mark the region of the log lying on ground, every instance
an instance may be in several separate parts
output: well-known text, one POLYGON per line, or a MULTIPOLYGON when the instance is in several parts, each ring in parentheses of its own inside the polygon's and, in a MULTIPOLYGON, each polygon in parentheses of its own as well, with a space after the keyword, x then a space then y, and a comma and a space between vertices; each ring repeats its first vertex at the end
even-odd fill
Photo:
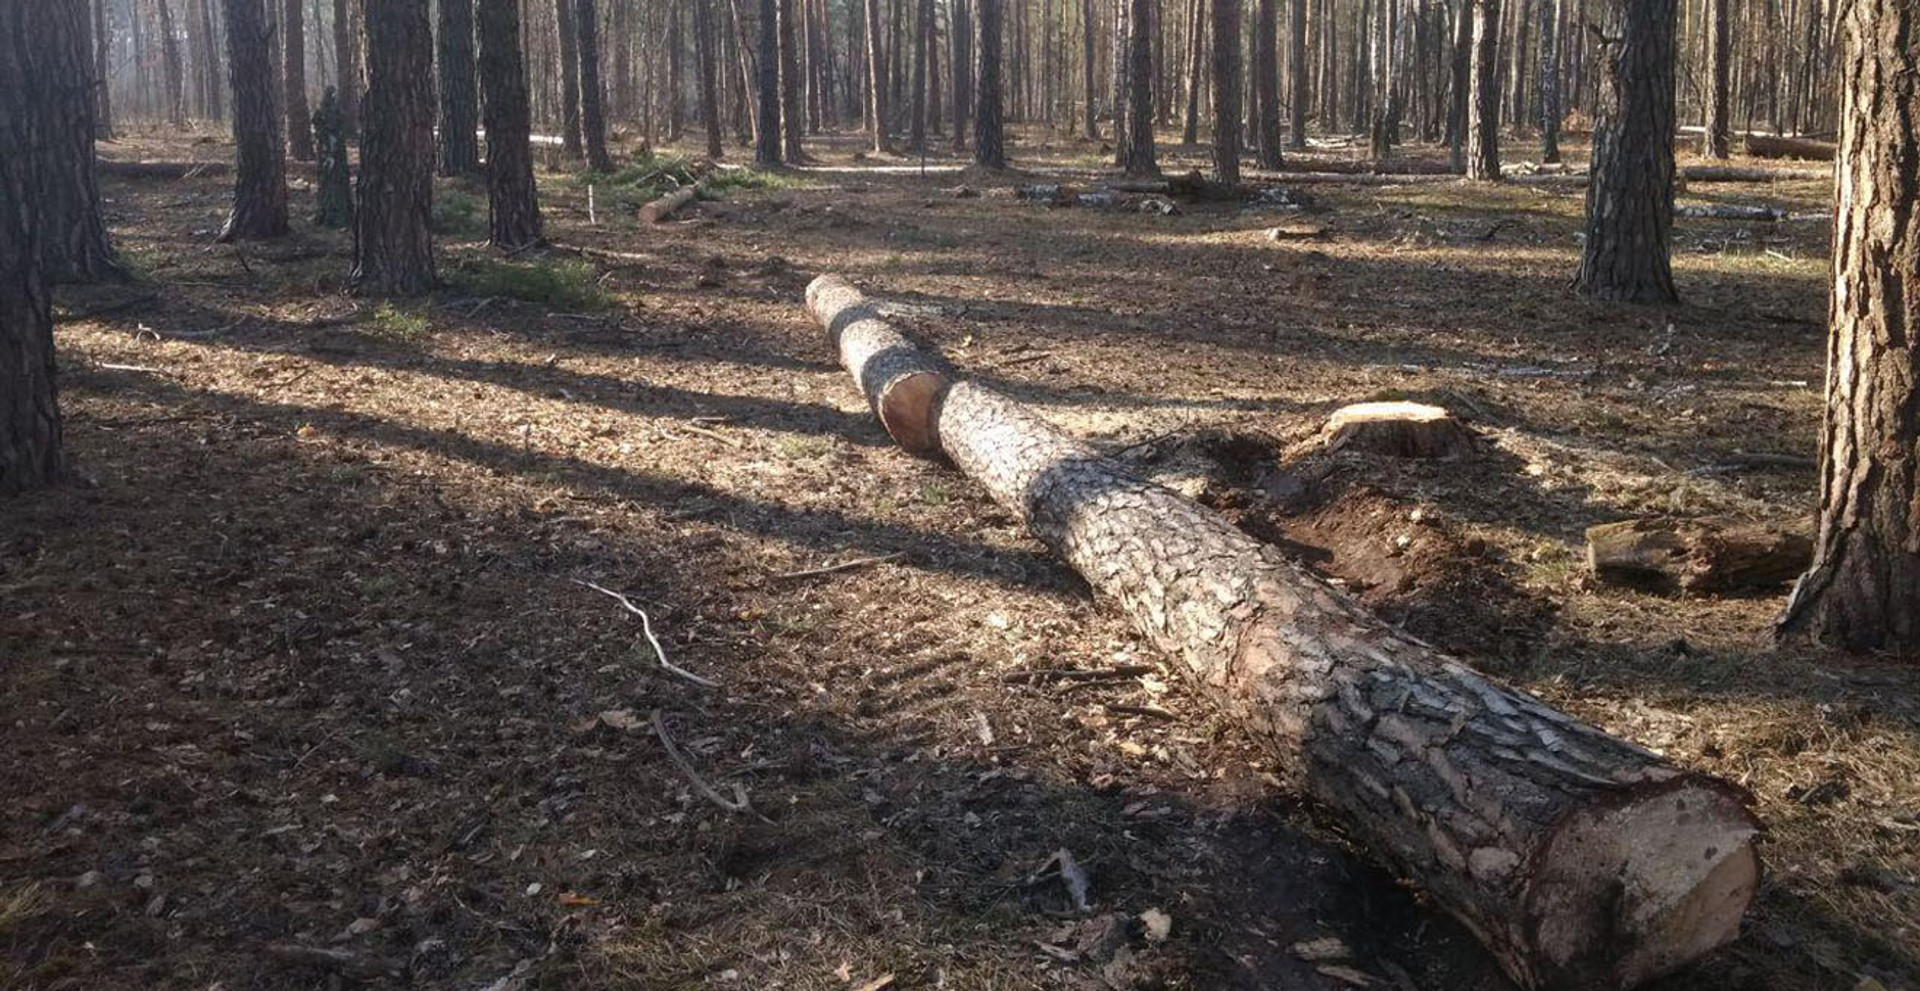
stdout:
MULTIPOLYGON (((1528 988, 1625 988, 1671 970, 1732 939, 1757 884, 1756 824, 1736 786, 1687 771, 1482 676, 1376 620, 1346 597, 1217 515, 1108 461, 999 394, 969 381, 956 381, 926 397, 930 438, 962 471, 1027 521, 1031 531, 1123 609, 1194 685, 1276 754, 1295 788, 1329 807, 1359 843, 1422 884, 1528 988)), ((831 333, 870 402, 885 408, 898 373, 869 368, 878 359, 931 375, 934 359, 902 360, 900 334, 863 325, 878 322, 859 292, 828 276, 809 289, 809 308, 831 333)))
POLYGON ((1744 151, 1752 157, 1783 159, 1801 159, 1815 161, 1832 161, 1836 153, 1836 146, 1833 142, 1805 138, 1757 135, 1748 135, 1744 140, 1744 151))
POLYGON ((939 447, 933 429, 933 413, 937 400, 948 388, 949 376, 945 366, 894 330, 861 292, 836 277, 820 277, 805 290, 808 312, 826 329, 846 369, 853 375, 887 433, 903 448, 915 454, 933 454, 939 447))
POLYGON ((1397 457, 1419 459, 1442 459, 1459 457, 1471 449, 1472 433, 1444 408, 1413 402, 1390 401, 1352 404, 1330 414, 1322 432, 1324 448, 1329 451, 1348 450, 1397 457))
POLYGON ((1831 213, 1824 211, 1793 211, 1780 206, 1745 204, 1682 204, 1675 207, 1676 216, 1689 218, 1766 222, 1822 222, 1831 220, 1831 213))
POLYGON ((682 187, 653 200, 642 206, 639 215, 643 223, 656 224, 664 220, 697 197, 699 190, 697 185, 682 187))
POLYGON ((1589 566, 1597 578, 1608 582, 1691 592, 1718 592, 1779 587, 1793 580, 1812 564, 1812 544, 1808 535, 1776 527, 1705 519, 1685 520, 1641 519, 1591 526, 1586 533, 1589 566))
POLYGON ((1691 183, 1738 182, 1758 183, 1792 181, 1823 181, 1832 179, 1832 169, 1790 168, 1777 169, 1731 166, 1688 166, 1681 169, 1682 178, 1691 183))

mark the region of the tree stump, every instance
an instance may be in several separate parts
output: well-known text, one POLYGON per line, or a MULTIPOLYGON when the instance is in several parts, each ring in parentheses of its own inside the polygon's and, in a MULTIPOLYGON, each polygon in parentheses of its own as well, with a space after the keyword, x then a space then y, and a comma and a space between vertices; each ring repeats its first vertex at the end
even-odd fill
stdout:
POLYGON ((1470 451, 1473 433, 1442 407, 1404 401, 1354 403, 1335 411, 1328 419, 1322 433, 1326 451, 1347 450, 1394 457, 1421 459, 1448 459, 1460 457, 1470 451))
POLYGON ((1694 520, 1639 519, 1594 526, 1586 530, 1588 564, 1599 581, 1700 593, 1770 588, 1785 584, 1806 570, 1812 559, 1812 543, 1807 535, 1769 526, 1702 519, 1694 520))

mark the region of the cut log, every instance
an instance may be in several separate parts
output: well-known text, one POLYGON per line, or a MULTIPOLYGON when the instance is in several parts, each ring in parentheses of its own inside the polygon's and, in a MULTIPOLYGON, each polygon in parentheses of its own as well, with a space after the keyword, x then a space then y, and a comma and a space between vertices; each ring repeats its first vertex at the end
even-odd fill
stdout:
POLYGON ((1776 169, 1753 167, 1725 166, 1687 166, 1680 171, 1688 183, 1739 182, 1759 183, 1793 181, 1822 181, 1831 180, 1833 172, 1829 169, 1789 168, 1776 169))
POLYGON ((852 374, 885 430, 903 448, 915 454, 930 454, 938 451, 933 429, 934 408, 950 380, 945 366, 894 330, 861 292, 837 277, 824 276, 813 281, 806 290, 808 312, 826 329, 846 369, 852 374))
POLYGON ((1806 571, 1812 561, 1812 543, 1807 535, 1776 527, 1703 519, 1687 520, 1641 519, 1591 526, 1586 533, 1589 566, 1600 581, 1700 593, 1772 588, 1784 585, 1806 571))
POLYGON ((1442 459, 1459 457, 1471 450, 1472 432, 1442 407, 1403 401, 1355 403, 1335 411, 1328 419, 1322 431, 1325 449, 1331 451, 1346 450, 1401 458, 1442 459))
MULTIPOLYGON (((1193 685, 1275 754, 1294 788, 1326 806, 1362 846, 1417 881, 1478 937, 1522 986, 1612 990, 1637 985, 1734 938, 1758 879, 1756 824, 1741 788, 1692 772, 1498 684, 1369 616, 1352 600, 1217 515, 1163 487, 1147 483, 989 388, 954 380, 933 402, 930 439, 967 475, 1025 521, 1034 534, 1119 605, 1193 685)), ((825 278, 808 300, 871 399, 870 360, 848 355, 849 326, 878 322, 856 290, 825 278)))
POLYGON ((1713 203, 1709 204, 1683 204, 1675 207, 1676 216, 1690 218, 1766 222, 1826 222, 1832 219, 1831 213, 1824 211, 1793 211, 1783 207, 1766 205, 1713 203))
POLYGON ((1746 154, 1754 157, 1776 159, 1801 159, 1815 161, 1832 161, 1836 153, 1836 145, 1832 142, 1806 138, 1757 135, 1748 135, 1744 142, 1746 154))
POLYGON ((646 204, 641 208, 639 216, 642 222, 648 224, 656 224, 664 220, 697 197, 699 190, 698 184, 677 189, 646 204))

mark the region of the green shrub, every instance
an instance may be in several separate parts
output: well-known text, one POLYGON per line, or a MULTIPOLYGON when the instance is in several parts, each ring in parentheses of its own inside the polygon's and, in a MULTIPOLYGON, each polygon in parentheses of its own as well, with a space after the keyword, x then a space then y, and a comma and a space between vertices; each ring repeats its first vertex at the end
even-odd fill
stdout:
POLYGON ((429 319, 418 312, 397 308, 391 303, 382 303, 376 310, 370 325, 373 332, 386 337, 408 340, 424 337, 432 332, 432 325, 429 319))
POLYGON ((430 228, 436 235, 459 236, 477 236, 485 233, 484 205, 475 197, 455 190, 437 190, 432 201, 430 219, 430 228))
POLYGON ((502 261, 488 258, 470 258, 458 262, 448 277, 448 282, 463 293, 481 297, 505 297, 570 310, 602 309, 610 302, 604 290, 599 286, 595 269, 584 262, 558 260, 523 262, 502 261))

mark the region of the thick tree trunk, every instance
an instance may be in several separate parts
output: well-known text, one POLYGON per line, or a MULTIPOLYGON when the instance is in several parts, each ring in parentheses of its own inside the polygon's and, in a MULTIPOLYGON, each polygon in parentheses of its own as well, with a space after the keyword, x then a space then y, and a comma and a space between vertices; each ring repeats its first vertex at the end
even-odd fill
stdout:
POLYGON ((368 89, 363 105, 364 131, 354 242, 353 289, 362 295, 387 296, 417 295, 432 290, 437 282, 429 223, 434 169, 432 35, 426 4, 413 0, 366 0, 368 89))
POLYGON ((1125 0, 1128 12, 1127 50, 1128 58, 1126 152, 1124 166, 1127 175, 1136 177, 1158 175, 1153 127, 1154 120, 1153 91, 1153 39, 1154 35, 1153 0, 1125 0))
POLYGON ((711 0, 692 0, 697 51, 700 109, 706 140, 706 153, 709 158, 718 159, 724 155, 719 99, 717 92, 717 74, 716 39, 712 22, 711 0))
POLYGON ((1488 679, 1378 621, 1342 594, 1215 514, 1160 486, 1146 483, 987 387, 947 379, 943 366, 895 338, 856 291, 830 276, 808 287, 808 304, 875 407, 904 424, 924 417, 927 441, 1029 526, 1031 532, 1119 606, 1195 687, 1276 756, 1292 787, 1327 807, 1366 850, 1416 881, 1475 934, 1523 987, 1630 988, 1733 939, 1757 885, 1756 824, 1738 787, 1683 769, 1488 679))
POLYGON ((1216 179, 1223 184, 1234 185, 1238 184, 1242 143, 1241 128, 1242 119, 1240 10, 1241 0, 1215 0, 1211 5, 1212 51, 1211 64, 1215 114, 1213 124, 1213 161, 1216 179))
POLYGON ((354 0, 333 0, 335 54, 337 86, 344 125, 349 134, 358 133, 363 82, 361 77, 360 34, 354 29, 357 5, 354 0))
POLYGON ((1914 168, 1920 126, 1920 8, 1907 0, 1854 0, 1843 16, 1836 206, 1818 534, 1814 564, 1795 588, 1781 624, 1782 633, 1805 633, 1820 642, 1855 650, 1888 650, 1911 659, 1920 645, 1920 525, 1913 508, 1920 503, 1920 463, 1912 455, 1920 435, 1920 403, 1914 402, 1920 369, 1913 315, 1920 310, 1920 234, 1911 222, 1920 184, 1914 168))
POLYGON ((1006 165, 1003 130, 1002 65, 1002 0, 969 0, 977 9, 977 26, 978 74, 974 84, 976 99, 974 111, 974 161, 981 166, 998 170, 1006 165))
MULTIPOLYGON (((183 126, 186 121, 184 101, 184 81, 182 63, 169 0, 153 0, 159 21, 164 85, 165 110, 167 122, 176 126, 183 126)), ((30 0, 12 0, 23 3, 30 0)))
POLYGON ((757 111, 755 164, 765 167, 778 166, 781 162, 782 145, 779 52, 778 37, 778 0, 760 0, 758 7, 760 21, 756 65, 757 111))
POLYGON ((1640 303, 1670 303, 1678 301, 1670 270, 1669 244, 1673 210, 1675 95, 1675 0, 1620 0, 1623 6, 1620 42, 1609 45, 1605 99, 1594 132, 1582 259, 1574 285, 1579 293, 1601 299, 1640 303))
POLYGON ((49 41, 43 29, 51 3, 0 2, 0 499, 56 481, 63 471, 62 424, 58 405, 51 303, 40 260, 42 219, 35 214, 44 186, 43 172, 62 167, 60 160, 46 153, 52 135, 77 125, 57 116, 58 107, 39 98, 39 48, 49 41))
POLYGON ((1256 21, 1252 72, 1255 94, 1257 162, 1262 169, 1277 169, 1283 167, 1281 124, 1278 85, 1278 0, 1256 0, 1256 21))
POLYGON ((1447 135, 1451 170, 1464 176, 1468 171, 1468 142, 1467 134, 1473 75, 1471 70, 1473 46, 1474 0, 1455 0, 1452 45, 1450 50, 1447 135))
POLYGON ((1729 99, 1729 87, 1731 62, 1729 0, 1706 0, 1706 76, 1705 115, 1702 153, 1704 157, 1723 160, 1731 156, 1731 127, 1729 99))
POLYGON ((1290 148, 1303 151, 1307 148, 1307 134, 1309 101, 1308 82, 1307 0, 1290 0, 1289 30, 1288 93, 1290 102, 1291 122, 1288 144, 1290 148))
POLYGON ((0 0, 20 7, 19 17, 28 27, 28 46, 23 54, 29 69, 25 98, 29 100, 39 122, 58 122, 55 126, 35 127, 36 148, 29 161, 35 185, 28 207, 33 211, 40 273, 49 283, 88 283, 121 276, 102 219, 95 155, 93 44, 87 4, 71 0, 0 0))
POLYGON ((800 164, 806 160, 803 143, 805 131, 805 82, 801 72, 795 4, 800 0, 776 0, 777 15, 781 120, 782 157, 787 164, 800 164))
POLYGON ((310 121, 311 115, 306 90, 304 13, 302 0, 285 0, 280 21, 283 37, 283 101, 287 132, 288 154, 294 161, 311 162, 315 157, 310 121))
POLYGON ((875 153, 885 153, 889 147, 886 55, 882 42, 881 0, 865 0, 864 8, 867 38, 868 102, 867 106, 868 126, 871 150, 875 153))
POLYGON ((576 0, 575 23, 578 38, 576 53, 579 69, 580 117, 584 147, 589 169, 608 174, 615 168, 608 150, 605 110, 605 86, 600 62, 599 39, 599 25, 595 0, 576 0))
POLYGON ((1499 79, 1500 0, 1467 0, 1471 3, 1472 27, 1471 81, 1467 102, 1467 121, 1466 175, 1471 179, 1497 182, 1500 178, 1499 133, 1501 97, 1499 79))
POLYGON ((580 111, 580 68, 577 44, 578 36, 575 24, 575 0, 554 0, 561 82, 562 149, 567 158, 576 159, 584 156, 584 144, 580 111))
POLYGON ((473 0, 438 0, 439 13, 437 37, 440 111, 439 128, 439 172, 447 176, 478 174, 479 170, 478 123, 479 114, 475 64, 473 0))
POLYGON ((928 60, 932 34, 933 8, 932 0, 915 0, 914 58, 909 129, 909 153, 922 154, 927 150, 929 77, 929 65, 928 60))
POLYGON ((1561 91, 1560 45, 1559 30, 1561 16, 1561 0, 1542 0, 1540 7, 1539 42, 1540 77, 1539 81, 1542 135, 1542 163, 1555 165, 1561 161, 1560 136, 1563 114, 1561 91))
POLYGON ((1390 158, 1397 139, 1399 106, 1397 79, 1399 54, 1396 49, 1396 4, 1390 0, 1376 0, 1376 17, 1374 27, 1374 64, 1370 142, 1371 157, 1378 162, 1390 158))
POLYGON ((1185 84, 1185 108, 1181 143, 1190 146, 1198 143, 1201 94, 1203 83, 1206 50, 1204 45, 1206 0, 1188 0, 1187 11, 1188 55, 1185 84))
POLYGON ((94 84, 94 104, 95 108, 94 133, 97 140, 112 140, 114 136, 109 79, 112 56, 110 13, 106 0, 93 0, 92 22, 94 34, 93 61, 91 67, 94 84))
POLYGON ((234 207, 219 237, 221 241, 266 239, 285 235, 289 231, 284 152, 273 97, 273 76, 266 36, 262 0, 225 0, 229 73, 233 102, 233 130, 236 147, 234 207))
POLYGON ((486 134, 486 169, 490 210, 489 243, 503 251, 519 251, 544 240, 529 140, 531 127, 528 84, 522 58, 519 0, 478 0, 479 68, 484 94, 483 110, 486 134))

